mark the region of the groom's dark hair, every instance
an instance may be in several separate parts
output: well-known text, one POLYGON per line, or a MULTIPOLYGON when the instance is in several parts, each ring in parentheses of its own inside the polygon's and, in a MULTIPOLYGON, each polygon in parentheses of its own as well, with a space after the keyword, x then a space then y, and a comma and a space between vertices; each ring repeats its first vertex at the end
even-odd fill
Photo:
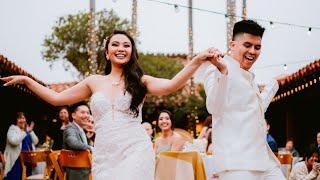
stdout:
POLYGON ((234 40, 236 36, 240 34, 247 33, 252 35, 259 36, 262 38, 265 28, 264 28, 254 21, 252 20, 243 20, 236 23, 235 24, 233 29, 233 33, 232 40, 234 40))

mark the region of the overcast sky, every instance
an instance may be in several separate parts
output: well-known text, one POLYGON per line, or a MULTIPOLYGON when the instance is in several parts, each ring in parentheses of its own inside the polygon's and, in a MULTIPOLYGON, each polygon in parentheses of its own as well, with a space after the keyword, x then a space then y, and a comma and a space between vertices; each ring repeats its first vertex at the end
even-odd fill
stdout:
MULTIPOLYGON (((16 0, 0 0, 0 53, 39 79, 48 83, 74 81, 76 73, 65 72, 61 63, 56 63, 51 71, 48 63, 43 60, 41 56, 42 46, 45 36, 51 34, 53 26, 59 17, 89 10, 89 1, 69 0, 30 0, 26 1, 16 0)), ((313 29, 311 35, 307 35, 309 29, 275 24, 272 29, 268 23, 258 22, 266 28, 262 46, 262 54, 252 70, 256 73, 258 82, 263 82, 272 77, 281 74, 294 72, 312 61, 320 58, 320 30, 313 29), (287 64, 287 71, 283 69, 283 64, 287 64)), ((140 33, 138 49, 143 52, 176 53, 187 53, 187 9, 180 7, 177 13, 174 7, 145 0, 138 0, 138 29, 140 33)), ((259 0, 257 1, 247 1, 247 12, 249 18, 257 18, 316 27, 320 27, 320 22, 318 13, 320 6, 320 0, 259 0)), ((226 51, 226 20, 224 16, 194 10, 194 51, 197 52, 213 46, 226 51)), ((131 19, 131 0, 96 0, 96 11, 104 9, 110 10, 112 8, 120 17, 131 19)), ((226 9, 226 0, 194 0, 194 7, 225 13, 226 9)), ((161 0, 167 2, 187 5, 188 0, 161 0)), ((241 1, 238 1, 238 16, 241 12, 241 1)))

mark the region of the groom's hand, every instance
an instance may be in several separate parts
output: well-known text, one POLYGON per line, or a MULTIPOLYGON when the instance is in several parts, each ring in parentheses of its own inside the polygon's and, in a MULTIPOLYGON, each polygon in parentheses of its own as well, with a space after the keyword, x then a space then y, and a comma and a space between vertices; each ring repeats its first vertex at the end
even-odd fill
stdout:
POLYGON ((209 54, 212 54, 213 56, 209 58, 210 62, 215 66, 216 66, 219 71, 223 74, 227 75, 228 71, 227 72, 227 67, 222 58, 225 56, 223 55, 225 54, 221 53, 218 49, 212 48, 207 49, 209 50, 209 54))
POLYGON ((222 74, 227 75, 228 73, 227 67, 225 63, 224 63, 222 58, 221 57, 219 58, 211 59, 210 61, 213 65, 217 67, 217 68, 222 74))
POLYGON ((222 53, 218 50, 214 48, 208 48, 207 50, 200 52, 196 57, 195 55, 195 59, 202 62, 209 61, 213 58, 223 57, 223 53, 222 53))

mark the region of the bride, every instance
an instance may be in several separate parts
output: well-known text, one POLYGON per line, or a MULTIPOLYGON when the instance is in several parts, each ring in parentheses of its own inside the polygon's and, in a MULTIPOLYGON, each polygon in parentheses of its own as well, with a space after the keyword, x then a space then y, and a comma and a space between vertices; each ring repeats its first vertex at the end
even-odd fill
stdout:
POLYGON ((105 46, 105 55, 107 62, 105 70, 105 75, 93 75, 85 79, 74 86, 62 92, 58 93, 45 87, 28 77, 24 76, 11 76, 0 79, 6 82, 4 86, 19 84, 25 84, 30 90, 49 103, 55 106, 59 106, 73 104, 91 98, 90 104, 95 123, 96 137, 93 152, 93 165, 92 169, 93 179, 116 179, 149 180, 154 179, 155 158, 150 139, 141 125, 141 111, 143 102, 147 94, 159 95, 163 95, 171 93, 182 87, 202 63, 209 60, 214 61, 219 61, 221 54, 218 50, 211 48, 202 52, 193 58, 191 62, 180 71, 175 77, 170 80, 144 75, 138 63, 138 54, 133 39, 126 32, 120 31, 116 31, 108 37, 105 46))

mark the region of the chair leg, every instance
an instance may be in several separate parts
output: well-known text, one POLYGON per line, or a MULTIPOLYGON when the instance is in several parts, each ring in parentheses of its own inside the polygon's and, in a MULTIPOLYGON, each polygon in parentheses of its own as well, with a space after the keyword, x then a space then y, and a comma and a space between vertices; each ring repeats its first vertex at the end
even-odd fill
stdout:
POLYGON ((92 173, 90 173, 89 176, 89 180, 92 180, 92 173))

